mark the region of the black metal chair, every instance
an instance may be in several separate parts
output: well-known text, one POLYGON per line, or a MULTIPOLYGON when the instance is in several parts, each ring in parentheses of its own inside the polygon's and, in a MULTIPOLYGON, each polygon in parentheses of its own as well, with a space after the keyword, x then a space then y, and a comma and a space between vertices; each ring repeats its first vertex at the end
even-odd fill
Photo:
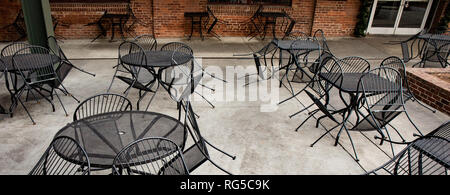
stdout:
POLYGON ((141 35, 134 38, 135 39, 134 42, 136 43, 144 49, 144 51, 153 51, 157 50, 157 42, 154 36, 153 35, 145 34, 143 35, 141 35))
POLYGON ((230 173, 216 164, 215 162, 211 160, 208 152, 207 145, 228 156, 234 160, 236 157, 229 154, 219 149, 207 141, 201 134, 196 118, 197 116, 192 108, 190 100, 192 94, 195 93, 195 89, 200 83, 203 77, 203 72, 199 65, 195 65, 192 63, 197 63, 194 57, 191 61, 181 66, 177 66, 177 68, 172 75, 178 75, 171 78, 169 83, 162 84, 168 92, 171 98, 177 102, 179 114, 178 118, 182 121, 182 113, 184 113, 184 124, 191 136, 194 142, 194 144, 187 149, 183 151, 183 153, 189 172, 191 172, 205 162, 209 161, 218 168, 228 174, 230 173))
POLYGON ((111 112, 132 110, 132 104, 130 100, 123 96, 116 94, 99 94, 86 99, 80 103, 76 109, 75 109, 73 117, 73 122, 90 116, 111 112))
POLYGON ((228 23, 222 20, 219 20, 214 14, 209 6, 207 6, 208 17, 205 22, 203 26, 204 26, 204 29, 206 29, 207 34, 210 34, 217 38, 219 40, 221 40, 219 35, 214 31, 214 27, 215 27, 217 23, 226 24, 228 23))
POLYGON ((405 103, 409 100, 416 101, 422 106, 428 109, 434 113, 436 112, 436 110, 424 104, 416 98, 410 89, 409 85, 408 78, 406 75, 406 67, 402 60, 399 58, 395 56, 391 56, 391 57, 386 58, 381 62, 380 67, 388 67, 396 69, 400 74, 402 78, 404 87, 405 103))
POLYGON ((445 123, 444 123, 440 126, 431 132, 426 135, 427 136, 433 136, 440 137, 445 139, 450 140, 450 121, 449 121, 445 123))
POLYGON ((101 17, 96 21, 91 23, 86 24, 85 26, 89 26, 94 25, 98 26, 100 33, 90 42, 93 42, 102 36, 105 37, 107 36, 107 33, 108 25, 111 25, 109 21, 107 19, 106 21, 107 11, 105 11, 101 17))
POLYGON ((367 175, 448 175, 450 167, 450 149, 449 140, 441 137, 430 136, 426 136, 418 139, 408 145, 405 149, 400 152, 389 161, 383 165, 367 173, 367 175))
POLYGON ((22 10, 23 9, 20 9, 15 19, 12 23, 1 28, 1 29, 5 29, 10 32, 14 32, 14 30, 17 34, 18 32, 19 38, 15 40, 13 41, 19 41, 27 37, 26 27, 24 17, 22 10))
POLYGON ((64 136, 60 136, 55 138, 45 152, 38 162, 31 171, 28 175, 90 175, 90 162, 86 152, 79 144, 77 141, 72 138, 64 136))
MULTIPOLYGON (((244 76, 237 78, 239 79, 246 78, 255 75, 257 76, 257 80, 255 81, 254 82, 258 82, 260 79, 267 80, 265 79, 270 79, 274 73, 278 71, 278 70, 279 69, 275 70, 274 65, 274 59, 278 48, 275 43, 271 42, 269 42, 269 43, 257 51, 252 53, 246 54, 234 54, 234 56, 252 56, 255 63, 256 71, 258 72, 251 74, 245 74, 244 76)), ((244 85, 245 86, 246 86, 252 83, 254 83, 253 82, 249 82, 244 85)))
MULTIPOLYGON (((20 73, 16 72, 5 72, 10 74, 10 80, 6 75, 5 80, 7 89, 10 94, 11 100, 13 103, 14 101, 14 94, 16 93, 16 89, 20 88, 24 85, 24 81, 20 78, 20 73), (16 84, 13 87, 12 84, 16 84)), ((24 48, 31 46, 31 45, 26 42, 14 42, 6 46, 1 50, 0 55, 2 57, 12 56, 18 51, 24 48)), ((27 95, 28 97, 28 93, 27 91, 27 95)))
POLYGON ((157 89, 155 90, 152 89, 155 83, 159 86, 156 75, 155 71, 151 68, 147 66, 145 67, 138 66, 126 64, 122 61, 122 57, 127 54, 131 61, 135 62, 138 64, 147 64, 147 58, 144 49, 136 43, 126 41, 119 45, 119 49, 118 64, 115 68, 116 70, 109 87, 107 93, 111 90, 111 88, 115 79, 116 78, 122 81, 128 85, 128 86, 124 92, 126 98, 130 90, 134 88, 139 90, 139 98, 137 102, 137 109, 139 110, 141 101, 149 92, 154 94, 153 95, 147 107, 147 110, 155 94, 157 89))
POLYGON ((313 36, 314 39, 318 40, 318 41, 323 52, 327 52, 332 53, 327 43, 327 41, 324 35, 324 33, 322 29, 317 29, 319 30, 316 30, 313 36))
POLYGON ((250 33, 246 36, 251 38, 248 39, 250 40, 254 38, 262 33, 264 29, 264 25, 262 20, 259 16, 259 13, 262 11, 263 7, 262 5, 259 5, 257 9, 254 14, 250 17, 248 21, 245 21, 245 23, 249 24, 250 33))
POLYGON ((398 71, 389 67, 381 67, 372 70, 361 77, 358 83, 358 90, 362 92, 362 96, 358 102, 359 110, 358 108, 358 113, 365 117, 361 120, 358 119, 352 130, 363 131, 370 131, 375 130, 379 133, 381 137, 377 136, 375 138, 381 140, 380 145, 385 141, 388 141, 391 145, 393 156, 395 153, 391 143, 404 143, 405 140, 396 128, 393 128, 402 141, 393 141, 386 126, 401 113, 405 113, 411 123, 420 135, 423 135, 411 119, 408 114, 404 104, 404 101, 402 77, 398 71), (369 114, 363 114, 361 108, 362 108, 369 114))
MULTIPOLYGON (((60 60, 52 51, 40 46, 30 46, 16 52, 12 58, 14 67, 19 71, 23 81, 25 81, 23 86, 15 90, 14 99, 16 100, 12 103, 16 105, 18 101, 23 106, 33 123, 36 124, 30 114, 28 110, 22 102, 21 97, 24 91, 29 90, 37 101, 37 97, 33 94, 34 90, 51 104, 53 111, 55 111, 55 108, 51 100, 40 91, 46 92, 53 100, 53 93, 57 97, 67 117, 68 116, 67 112, 54 86, 53 87, 54 82, 59 82, 61 87, 60 90, 64 91, 64 93, 72 96, 62 84, 57 75, 54 68, 54 64, 58 64, 60 60), (45 89, 44 85, 50 86, 50 89, 45 89)), ((16 84, 12 85, 16 87, 16 84)))
POLYGON ((445 40, 443 40, 432 38, 435 36, 439 36, 439 34, 433 34, 427 39, 423 41, 425 42, 422 47, 422 52, 420 55, 421 61, 413 65, 413 67, 424 67, 422 68, 431 67, 441 67, 445 68, 447 64, 447 58, 449 54, 450 50, 450 48, 448 44, 449 42, 445 40), (445 61, 442 60, 445 59, 445 61), (445 63, 440 63, 443 62, 445 63))
MULTIPOLYGON (((313 110, 308 113, 309 116, 297 127, 295 131, 297 131, 312 117, 318 112, 322 112, 324 115, 317 119, 316 127, 318 124, 320 119, 326 117, 337 123, 339 123, 337 119, 333 115, 337 113, 329 107, 330 94, 329 93, 333 86, 318 75, 323 74, 327 74, 328 81, 331 82, 336 83, 336 85, 341 85, 343 77, 341 67, 338 60, 333 57, 327 57, 323 59, 321 64, 315 72, 314 76, 311 80, 303 90, 313 102, 313 103, 295 114, 290 116, 291 118, 297 114, 307 110, 312 106, 316 105, 317 109, 313 110)), ((322 138, 320 137, 316 142, 322 138)), ((329 131, 337 127, 336 126, 329 131)))
MULTIPOLYGON (((175 70, 180 70, 180 67, 185 67, 189 66, 193 68, 197 69, 203 73, 201 74, 205 74, 208 75, 212 78, 219 80, 226 83, 226 81, 217 77, 206 71, 205 70, 202 65, 196 62, 190 60, 186 62, 185 63, 186 59, 184 59, 186 55, 191 56, 193 59, 193 50, 187 45, 183 43, 176 42, 172 42, 162 46, 161 50, 164 51, 173 51, 172 60, 172 65, 174 66, 164 69, 160 69, 161 71, 160 76, 162 76, 164 71, 164 79, 161 80, 166 83, 171 81, 172 77, 170 73, 175 70), (187 63, 192 63, 190 64, 187 63)), ((197 92, 194 92, 203 98, 212 108, 215 108, 215 106, 201 94, 197 92)), ((216 90, 212 88, 201 83, 199 85, 209 90, 214 91, 216 90)))
POLYGON ((168 139, 157 137, 150 137, 146 138, 140 139, 133 142, 121 150, 116 156, 113 163, 113 174, 120 175, 189 175, 189 171, 184 161, 183 155, 179 147, 172 141, 168 139))
POLYGON ((288 15, 284 10, 283 11, 286 16, 287 17, 283 18, 283 22, 281 26, 281 32, 283 32, 283 39, 291 33, 295 26, 296 22, 293 18, 288 15))

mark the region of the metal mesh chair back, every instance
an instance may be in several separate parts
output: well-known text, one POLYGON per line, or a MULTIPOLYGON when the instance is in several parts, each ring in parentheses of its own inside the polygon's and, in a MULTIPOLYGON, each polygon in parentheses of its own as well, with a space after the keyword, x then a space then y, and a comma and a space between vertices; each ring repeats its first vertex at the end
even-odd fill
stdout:
POLYGON ((374 113, 381 112, 381 116, 375 117, 380 121, 386 120, 384 118, 393 112, 400 112, 404 111, 403 91, 401 75, 398 71, 392 68, 386 67, 381 67, 372 70, 361 77, 358 86, 358 90, 362 91, 365 104, 370 113, 374 113))
POLYGON ((64 136, 61 136, 54 139, 41 158, 28 175, 90 175, 90 163, 87 154, 83 148, 79 144, 79 143, 72 138, 64 136))
POLYGON ((342 85, 343 76, 341 67, 337 59, 333 57, 328 57, 324 59, 323 59, 318 71, 315 75, 311 82, 308 83, 308 87, 314 91, 319 97, 322 97, 328 94, 332 87, 333 86, 329 83, 334 83, 338 86, 342 85), (327 78, 326 80, 322 78, 322 76, 327 78))
POLYGON ((334 58, 334 55, 332 53, 325 51, 323 51, 321 55, 308 67, 309 71, 314 74, 318 72, 318 68, 320 68, 320 65, 326 63, 326 60, 329 60, 334 58))
POLYGON ((349 56, 351 57, 346 57, 339 60, 339 63, 342 69, 343 73, 361 73, 368 72, 370 69, 370 64, 368 61, 361 57, 353 56, 349 56))
POLYGON ((138 140, 130 144, 120 151, 115 158, 113 165, 115 174, 122 175, 188 175, 189 172, 184 161, 183 156, 178 146, 171 140, 163 138, 151 137, 138 140))
MULTIPOLYGON (((132 78, 136 79, 140 82, 139 78, 142 66, 135 66, 126 64, 121 60, 124 55, 126 55, 129 57, 128 61, 134 62, 134 64, 147 64, 147 58, 144 49, 136 43, 125 41, 119 47, 119 62, 118 71, 127 73, 131 74, 132 78)), ((149 78, 143 78, 142 79, 146 80, 149 78)))
POLYGON ((176 51, 180 52, 193 56, 193 50, 187 45, 183 43, 179 42, 171 42, 166 44, 161 47, 161 51, 173 51, 178 50, 176 51))
POLYGON ((422 57, 423 67, 437 67, 442 66, 439 56, 441 55, 441 56, 446 58, 448 55, 450 47, 447 45, 448 41, 444 40, 437 39, 433 39, 433 36, 437 36, 433 34, 434 35, 431 35, 429 39, 427 39, 422 57))
POLYGON ((146 35, 141 35, 137 37, 136 37, 134 42, 136 43, 144 49, 144 51, 155 51, 157 48, 157 42, 154 36, 153 35, 149 35, 145 34, 146 35))
POLYGON ((1 51, 1 56, 4 57, 8 56, 12 56, 18 51, 27 47, 31 46, 31 45, 25 42, 14 42, 4 47, 1 51))
POLYGON ((74 112, 73 119, 75 121, 91 116, 100 114, 105 113, 111 112, 132 110, 132 104, 130 100, 123 96, 116 94, 100 94, 91 97, 81 102, 74 112))
POLYGON ((450 121, 443 124, 428 134, 426 135, 430 136, 434 136, 444 138, 448 140, 450 140, 450 121))
POLYGON ((378 168, 367 173, 370 175, 447 175, 450 167, 450 153, 449 140, 440 137, 426 136, 416 140, 407 146, 404 150, 399 153, 390 161, 378 168))
POLYGON ((20 72, 27 84, 33 84, 42 83, 46 82, 59 80, 57 76, 53 65, 59 63, 59 58, 54 53, 47 49, 43 47, 37 46, 30 46, 20 50, 15 53, 12 58, 14 67, 20 72))
POLYGON ((319 29, 317 30, 316 30, 313 36, 314 39, 318 40, 319 44, 323 51, 326 51, 331 53, 331 52, 328 46, 326 38, 325 38, 323 30, 319 29))
POLYGON ((168 83, 168 91, 172 99, 178 102, 183 101, 189 101, 190 95, 194 92, 196 88, 200 83, 203 77, 203 72, 201 64, 197 62, 194 57, 189 60, 190 61, 174 66, 166 78, 168 83))
POLYGON ((399 72, 403 82, 403 86, 405 86, 407 91, 404 92, 409 93, 411 93, 410 88, 409 90, 408 80, 406 76, 406 66, 400 58, 396 56, 393 56, 386 58, 381 62, 380 67, 389 67, 394 69, 398 71, 399 72))

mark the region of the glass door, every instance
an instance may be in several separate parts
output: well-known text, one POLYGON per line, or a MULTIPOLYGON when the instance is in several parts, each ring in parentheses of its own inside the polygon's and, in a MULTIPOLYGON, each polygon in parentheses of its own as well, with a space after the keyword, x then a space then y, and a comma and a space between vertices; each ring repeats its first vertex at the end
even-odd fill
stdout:
POLYGON ((421 31, 425 24, 432 2, 432 0, 375 0, 373 5, 371 14, 369 22, 368 32, 371 34, 415 34, 421 31))

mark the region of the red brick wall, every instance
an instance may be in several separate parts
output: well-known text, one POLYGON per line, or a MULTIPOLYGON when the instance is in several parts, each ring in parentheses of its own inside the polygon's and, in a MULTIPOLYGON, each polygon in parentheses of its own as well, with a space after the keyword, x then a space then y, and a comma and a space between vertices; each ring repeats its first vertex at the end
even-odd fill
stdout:
MULTIPOLYGON (((20 0, 0 0, 0 28, 2 28, 9 24, 13 22, 17 15, 19 10, 21 9, 20 0)), ((14 28, 10 28, 11 32, 10 32, 6 29, 0 29, 0 40, 14 40, 20 37, 14 32, 14 28)))
MULTIPOLYGON (((264 11, 280 11, 284 10, 297 22, 294 30, 310 33, 313 24, 313 31, 320 28, 324 30, 326 36, 351 36, 356 22, 356 17, 359 7, 359 0, 348 0, 344 1, 326 0, 317 0, 317 7, 314 11, 314 0, 292 0, 292 6, 265 6, 264 11)), ((185 36, 190 33, 190 21, 184 17, 184 12, 195 11, 205 11, 208 4, 206 0, 131 0, 132 8, 135 14, 140 20, 145 22, 146 26, 138 25, 137 30, 138 34, 149 33, 154 33, 158 37, 180 37, 185 36)), ((52 15, 58 19, 61 23, 69 23, 70 27, 59 26, 56 31, 56 34, 69 38, 93 38, 100 32, 95 25, 91 26, 84 26, 88 23, 96 21, 103 13, 105 9, 109 12, 125 12, 126 7, 126 3, 51 3, 52 15)), ((214 30, 221 36, 246 36, 249 32, 249 25, 248 20, 257 9, 257 5, 215 5, 209 5, 215 14, 219 19, 227 21, 228 25, 218 23, 214 30)), ((1 5, 0 10, 1 17, 0 26, 3 26, 13 21, 20 7, 20 0, 0 0, 1 5)), ((13 35, 0 30, 0 40, 7 39, 13 35)))
POLYGON ((446 72, 450 75, 450 69, 434 68, 407 68, 407 72, 408 82, 411 90, 415 96, 417 98, 421 101, 442 112, 450 116, 450 86, 448 82, 435 76, 429 73, 441 73, 446 72))

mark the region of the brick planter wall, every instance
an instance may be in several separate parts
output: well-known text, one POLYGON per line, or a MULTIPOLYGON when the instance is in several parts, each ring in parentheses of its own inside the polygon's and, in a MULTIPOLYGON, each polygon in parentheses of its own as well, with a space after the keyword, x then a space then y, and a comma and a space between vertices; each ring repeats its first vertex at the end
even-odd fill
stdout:
POLYGON ((450 83, 432 74, 433 73, 440 73, 445 72, 450 74, 450 68, 407 68, 406 70, 409 83, 410 87, 416 98, 423 102, 440 111, 450 116, 450 83))

